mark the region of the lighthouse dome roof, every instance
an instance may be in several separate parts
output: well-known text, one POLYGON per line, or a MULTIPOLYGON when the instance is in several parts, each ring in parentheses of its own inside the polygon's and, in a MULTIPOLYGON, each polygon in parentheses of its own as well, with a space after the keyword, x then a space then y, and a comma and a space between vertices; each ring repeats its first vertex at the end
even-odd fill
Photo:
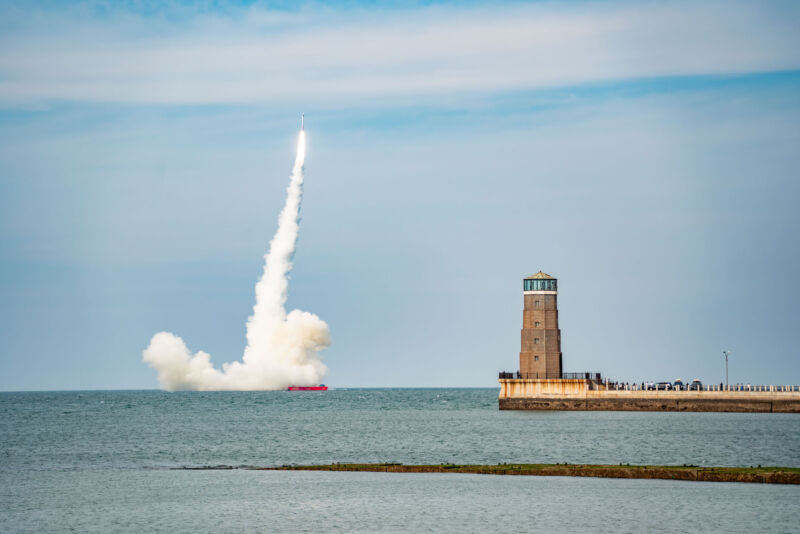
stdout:
POLYGON ((555 278, 545 273, 540 270, 540 271, 535 274, 528 277, 525 278, 527 279, 555 279, 555 278))

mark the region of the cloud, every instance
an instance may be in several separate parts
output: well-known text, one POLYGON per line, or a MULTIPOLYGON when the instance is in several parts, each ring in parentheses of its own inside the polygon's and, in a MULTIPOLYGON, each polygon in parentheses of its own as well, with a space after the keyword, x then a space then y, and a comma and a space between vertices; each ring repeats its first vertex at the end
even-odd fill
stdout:
POLYGON ((413 98, 444 98, 664 76, 719 75, 800 69, 800 10, 797 6, 730 1, 714 2, 547 4, 463 8, 444 6, 404 10, 304 9, 292 14, 251 8, 232 13, 183 14, 177 18, 118 11, 101 17, 81 11, 37 12, 14 11, 4 16, 16 20, 18 28, 0 39, 0 106, 32 105, 56 101, 189 104, 226 103, 303 103, 320 106, 350 105, 358 102, 413 98))

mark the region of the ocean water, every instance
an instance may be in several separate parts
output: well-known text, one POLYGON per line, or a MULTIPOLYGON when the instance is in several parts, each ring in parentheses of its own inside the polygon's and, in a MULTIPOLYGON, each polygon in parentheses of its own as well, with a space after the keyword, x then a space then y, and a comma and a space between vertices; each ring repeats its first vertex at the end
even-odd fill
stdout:
POLYGON ((800 416, 791 414, 657 413, 639 412, 500 412, 497 407, 497 389, 355 389, 320 392, 254 392, 172 393, 146 391, 0 393, 0 532, 302 532, 483 532, 489 530, 564 532, 643 532, 663 527, 674 531, 793 532, 800 530, 800 488, 774 485, 697 483, 661 481, 470 475, 174 470, 178 467, 217 466, 258 466, 339 462, 466 463, 578 463, 685 464, 734 466, 769 465, 800 467, 800 416))

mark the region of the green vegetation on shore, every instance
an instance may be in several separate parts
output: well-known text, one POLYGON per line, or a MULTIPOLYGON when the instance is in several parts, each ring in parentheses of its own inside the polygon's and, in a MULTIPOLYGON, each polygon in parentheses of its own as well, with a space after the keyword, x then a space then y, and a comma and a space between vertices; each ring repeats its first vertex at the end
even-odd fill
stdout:
POLYGON ((455 473, 507 475, 598 477, 607 478, 658 479, 715 482, 740 482, 757 483, 800 484, 800 468, 774 467, 752 467, 744 468, 722 467, 702 467, 691 465, 676 466, 640 465, 531 464, 464 465, 456 464, 407 465, 396 463, 368 464, 336 464, 326 465, 303 465, 257 468, 265 470, 359 471, 366 472, 415 473, 455 473))

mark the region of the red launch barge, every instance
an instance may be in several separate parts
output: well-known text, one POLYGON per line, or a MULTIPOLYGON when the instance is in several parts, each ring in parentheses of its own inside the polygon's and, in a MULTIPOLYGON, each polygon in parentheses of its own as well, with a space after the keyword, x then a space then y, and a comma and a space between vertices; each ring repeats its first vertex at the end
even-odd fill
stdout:
POLYGON ((290 391, 325 391, 329 388, 323 384, 318 386, 289 386, 288 389, 290 391))

